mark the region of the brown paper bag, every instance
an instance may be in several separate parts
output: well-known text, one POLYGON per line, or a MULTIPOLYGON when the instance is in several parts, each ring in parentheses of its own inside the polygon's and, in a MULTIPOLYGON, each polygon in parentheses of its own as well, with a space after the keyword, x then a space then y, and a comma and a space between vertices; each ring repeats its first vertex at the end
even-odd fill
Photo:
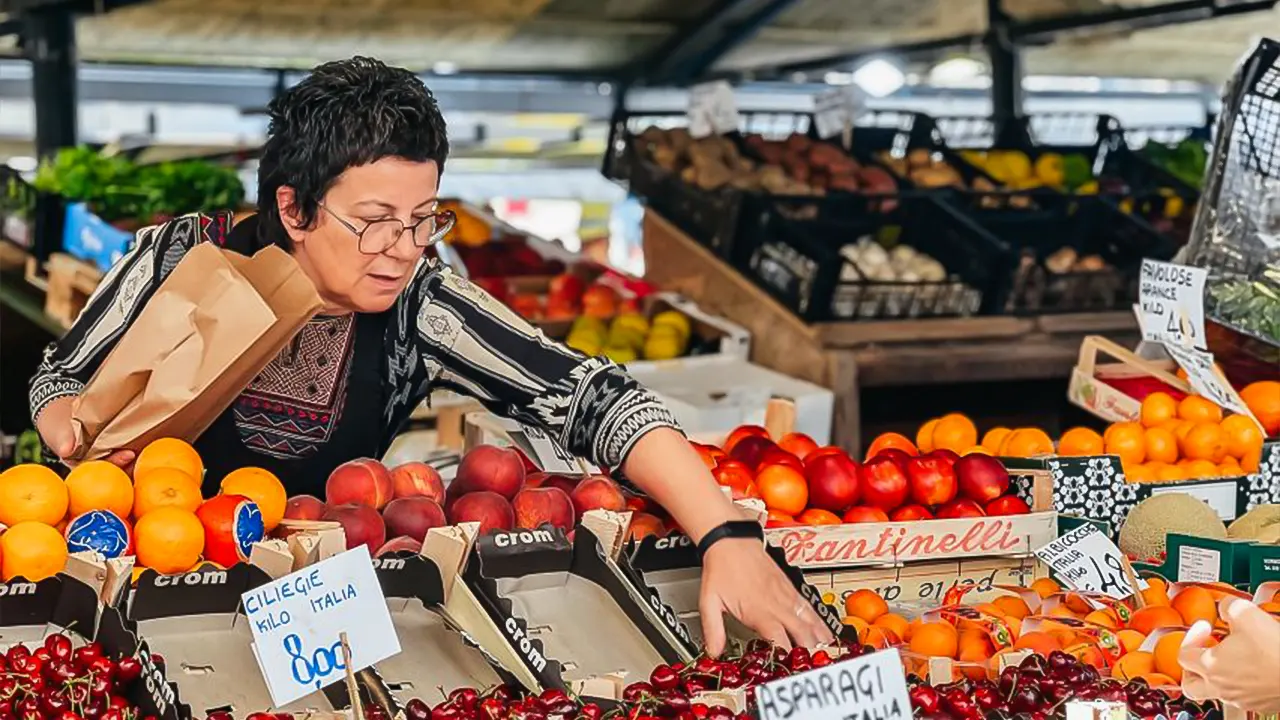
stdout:
POLYGON ((322 306, 313 285, 286 251, 271 246, 249 257, 202 243, 189 251, 158 289, 80 394, 72 410, 78 461, 100 458, 117 449, 139 450, 156 438, 173 437, 194 441, 322 306))

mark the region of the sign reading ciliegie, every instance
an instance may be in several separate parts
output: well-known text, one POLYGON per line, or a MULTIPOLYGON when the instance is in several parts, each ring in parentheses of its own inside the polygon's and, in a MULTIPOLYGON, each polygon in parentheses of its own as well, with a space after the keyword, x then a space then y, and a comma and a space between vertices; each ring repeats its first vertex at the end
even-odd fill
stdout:
POLYGON ((279 707, 346 678, 340 635, 346 632, 354 673, 400 652, 400 645, 366 545, 362 545, 242 594, 242 601, 254 640, 253 648, 274 703, 279 707))

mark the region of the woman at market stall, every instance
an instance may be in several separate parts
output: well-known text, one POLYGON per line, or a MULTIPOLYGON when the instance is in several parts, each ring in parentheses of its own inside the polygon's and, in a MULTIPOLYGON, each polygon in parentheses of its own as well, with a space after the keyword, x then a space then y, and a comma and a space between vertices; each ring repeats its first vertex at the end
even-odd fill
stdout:
MULTIPOLYGON (((246 255, 273 244, 290 252, 315 286, 325 305, 194 444, 206 462, 205 495, 215 494, 223 475, 241 466, 258 466, 277 474, 291 494, 322 494, 324 481, 335 466, 358 457, 381 457, 413 408, 438 387, 478 398, 492 411, 544 429, 568 449, 606 468, 616 468, 666 509, 705 553, 701 606, 708 648, 718 655, 725 643, 722 613, 727 611, 775 643, 814 645, 828 638, 829 632, 764 551, 759 526, 741 520, 660 401, 617 366, 602 358, 587 358, 547 338, 486 293, 423 254, 451 228, 453 215, 438 208, 437 190, 449 148, 444 121, 433 95, 414 74, 360 57, 322 65, 271 104, 269 127, 259 166, 259 214, 232 226, 231 215, 187 216, 139 232, 133 250, 109 272, 68 334, 50 347, 29 391, 33 417, 44 442, 62 459, 76 456, 71 418, 74 399, 165 278, 193 245, 206 241, 246 255)), ((134 453, 118 450, 109 460, 128 467, 134 453)))

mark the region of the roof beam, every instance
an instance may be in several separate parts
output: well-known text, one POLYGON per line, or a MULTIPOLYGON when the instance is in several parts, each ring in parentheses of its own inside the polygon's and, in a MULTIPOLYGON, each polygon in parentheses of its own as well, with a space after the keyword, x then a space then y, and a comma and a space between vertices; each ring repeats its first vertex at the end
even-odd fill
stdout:
POLYGON ((679 32, 636 66, 633 72, 634 79, 649 85, 686 85, 704 76, 715 63, 740 44, 750 39, 797 0, 718 0, 710 9, 679 32))
MULTIPOLYGON (((1122 8, 1094 13, 1079 13, 1022 22, 1012 20, 1007 27, 1007 35, 1010 40, 1022 45, 1048 44, 1067 35, 1082 34, 1092 30, 1131 31, 1163 27, 1270 10, 1276 7, 1278 0, 1179 0, 1156 5, 1122 8)), ((972 46, 985 42, 984 34, 966 34, 901 45, 855 51, 802 61, 738 70, 733 75, 759 78, 774 78, 847 66, 875 55, 911 55, 972 46)))

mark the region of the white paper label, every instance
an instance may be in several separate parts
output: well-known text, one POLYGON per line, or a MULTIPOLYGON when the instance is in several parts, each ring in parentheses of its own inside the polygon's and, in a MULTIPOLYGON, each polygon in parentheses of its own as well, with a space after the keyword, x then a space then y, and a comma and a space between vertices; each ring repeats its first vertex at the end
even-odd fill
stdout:
POLYGON ((819 93, 814 97, 814 124, 819 137, 825 139, 841 136, 846 128, 852 128, 861 104, 860 91, 853 85, 832 88, 819 93))
POLYGON ((1035 551, 1036 556, 1044 562, 1072 588, 1077 590, 1101 593, 1116 599, 1124 599, 1134 594, 1123 564, 1123 554, 1113 542, 1091 525, 1085 525, 1072 530, 1035 551))
POLYGON ((1183 545, 1179 549, 1177 564, 1177 582, 1218 582, 1220 573, 1220 553, 1214 549, 1183 545))
POLYGON ((1144 340, 1155 341, 1182 346, 1191 345, 1201 349, 1205 348, 1204 327, 1204 290, 1208 270, 1170 263, 1144 259, 1141 268, 1139 295, 1140 323, 1144 340))
POLYGON ((843 720, 869 718, 884 720, 910 720, 912 713, 901 658, 897 649, 888 649, 840 662, 760 685, 754 688, 760 720, 789 720, 798 717, 808 720, 843 720))
POLYGON ((254 640, 253 647, 274 704, 279 707, 346 678, 340 634, 346 632, 354 673, 400 652, 400 645, 366 545, 361 545, 243 594, 242 600, 254 640))
POLYGON ((1162 487, 1157 485, 1152 487, 1151 494, 1155 495, 1165 493, 1180 493, 1192 496, 1208 504, 1225 521, 1234 520, 1237 516, 1237 489, 1235 481, 1224 481, 1199 484, 1185 484, 1181 483, 1162 487))
POLYGON ((544 472, 558 474, 579 475, 588 473, 589 469, 584 462, 566 450, 556 441, 539 428, 528 426, 507 418, 500 418, 499 421, 514 445, 529 456, 544 472))
POLYGON ((723 80, 694 86, 690 89, 689 100, 689 133, 696 138, 725 133, 738 130, 740 119, 732 86, 723 80))
POLYGON ((1195 392, 1225 409, 1252 417, 1251 412, 1235 390, 1219 373, 1214 371, 1214 357, 1211 353, 1170 343, 1164 343, 1164 347, 1172 359, 1186 372, 1188 382, 1195 392))

